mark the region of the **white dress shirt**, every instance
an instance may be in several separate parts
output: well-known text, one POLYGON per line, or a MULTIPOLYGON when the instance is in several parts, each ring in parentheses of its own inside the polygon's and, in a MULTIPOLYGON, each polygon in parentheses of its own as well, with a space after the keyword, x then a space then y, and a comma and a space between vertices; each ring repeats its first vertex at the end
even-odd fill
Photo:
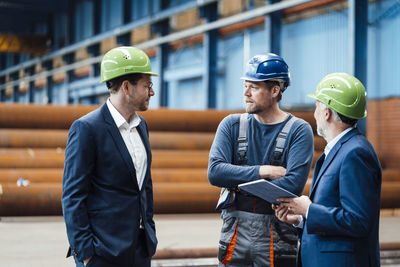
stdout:
POLYGON ((351 130, 355 128, 354 127, 350 127, 346 129, 339 134, 327 144, 324 150, 325 158, 327 158, 328 154, 331 150, 341 138, 351 130))
POLYGON ((147 154, 142 140, 136 128, 141 121, 140 117, 136 113, 129 124, 113 105, 110 101, 110 99, 107 99, 107 106, 116 125, 117 126, 130 155, 136 171, 137 182, 140 190, 141 190, 145 176, 147 168, 147 154))

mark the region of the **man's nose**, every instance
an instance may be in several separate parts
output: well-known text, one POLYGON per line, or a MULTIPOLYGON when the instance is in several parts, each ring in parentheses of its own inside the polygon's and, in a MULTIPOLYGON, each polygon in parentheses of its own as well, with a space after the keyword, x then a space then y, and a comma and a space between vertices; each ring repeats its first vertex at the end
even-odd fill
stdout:
POLYGON ((155 94, 154 90, 152 89, 154 88, 150 88, 149 93, 150 96, 154 96, 155 94))
POLYGON ((250 92, 249 88, 244 88, 244 95, 246 96, 250 96, 251 95, 250 92))

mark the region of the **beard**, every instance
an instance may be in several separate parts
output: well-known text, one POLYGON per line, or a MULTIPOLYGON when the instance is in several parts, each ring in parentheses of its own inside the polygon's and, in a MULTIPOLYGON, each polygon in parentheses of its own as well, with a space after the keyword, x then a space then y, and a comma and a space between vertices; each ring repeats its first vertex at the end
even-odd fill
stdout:
POLYGON ((324 130, 319 124, 317 121, 317 134, 322 137, 326 140, 326 134, 324 130))
POLYGON ((250 103, 252 104, 246 104, 246 107, 245 108, 247 113, 252 114, 257 114, 261 112, 262 110, 262 108, 258 105, 254 103, 250 103))
POLYGON ((129 98, 128 103, 128 105, 132 111, 136 112, 137 111, 145 111, 148 109, 150 98, 146 99, 139 99, 129 98))
POLYGON ((144 103, 140 105, 138 110, 141 111, 146 111, 148 109, 149 103, 147 102, 145 103, 144 103))

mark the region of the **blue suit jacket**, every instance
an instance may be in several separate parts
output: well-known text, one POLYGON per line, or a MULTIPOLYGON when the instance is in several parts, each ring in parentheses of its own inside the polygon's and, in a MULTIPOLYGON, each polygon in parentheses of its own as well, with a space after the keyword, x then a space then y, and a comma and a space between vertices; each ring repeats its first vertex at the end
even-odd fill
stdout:
POLYGON ((378 233, 379 227, 380 198, 381 186, 381 167, 373 148, 367 140, 357 129, 353 129, 340 139, 334 146, 321 166, 321 159, 316 163, 310 194, 310 198, 313 202, 310 206, 301 239, 301 261, 303 267, 318 266, 330 267, 345 266, 357 267, 380 266, 379 245, 378 233))
POLYGON ((65 163, 64 167, 62 205, 70 247, 68 256, 72 253, 80 262, 96 253, 117 266, 129 266, 133 264, 141 214, 146 234, 147 251, 151 257, 155 252, 157 243, 153 218, 153 194, 150 168, 152 158, 148 136, 147 125, 143 117, 137 129, 147 151, 147 169, 142 189, 139 191, 134 165, 120 133, 105 103, 102 107, 90 113, 74 122, 70 129, 65 155, 65 163))

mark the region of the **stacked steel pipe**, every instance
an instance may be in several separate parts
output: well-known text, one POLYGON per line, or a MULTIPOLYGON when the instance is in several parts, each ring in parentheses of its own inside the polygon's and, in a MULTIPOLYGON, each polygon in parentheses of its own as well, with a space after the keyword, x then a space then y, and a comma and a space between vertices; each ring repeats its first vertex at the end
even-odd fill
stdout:
MULTIPOLYGON (((64 159, 64 153, 67 140, 68 129, 74 120, 97 108, 96 106, 44 106, 9 104, 0 104, 0 182, 2 189, 2 195, 0 189, 0 216, 31 215, 61 215, 62 176, 64 159)), ((152 174, 154 189, 155 213, 182 213, 213 212, 218 198, 219 189, 210 185, 207 178, 208 155, 218 123, 227 115, 235 112, 210 110, 204 111, 189 111, 161 109, 147 111, 141 114, 147 121, 150 132, 150 141, 153 153, 152 174)), ((394 170, 384 170, 384 180, 382 192, 382 207, 389 208, 398 207, 400 203, 400 198, 397 193, 400 189, 400 171, 394 170)), ((325 145, 324 139, 315 136, 315 149, 314 162, 322 152, 325 145)), ((307 120, 315 130, 315 123, 312 112, 294 112, 295 115, 307 120)), ((310 179, 306 186, 305 193, 310 189, 310 179)))

